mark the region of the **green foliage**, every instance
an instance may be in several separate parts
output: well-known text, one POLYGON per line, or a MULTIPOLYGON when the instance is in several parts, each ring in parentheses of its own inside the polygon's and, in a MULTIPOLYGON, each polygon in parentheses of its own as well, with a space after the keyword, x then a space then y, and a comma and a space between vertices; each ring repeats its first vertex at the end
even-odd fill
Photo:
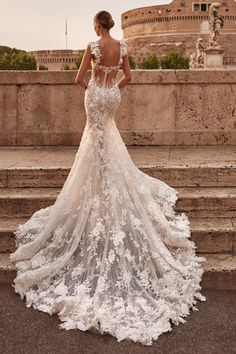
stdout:
POLYGON ((75 63, 76 68, 79 69, 80 66, 83 58, 83 54, 80 54, 77 59, 75 63))
POLYGON ((63 70, 70 70, 70 68, 68 64, 65 64, 63 70))
POLYGON ((37 62, 34 56, 30 55, 29 55, 24 51, 13 48, 12 50, 8 50, 1 55, 0 58, 0 70, 37 70, 37 62))
POLYGON ((9 53, 9 55, 12 51, 12 49, 10 47, 6 46, 0 46, 0 59, 2 57, 4 53, 9 53))
POLYGON ((132 56, 133 55, 128 54, 128 58, 130 67, 131 69, 135 69, 136 68, 136 64, 132 56))
POLYGON ((157 57, 155 53, 151 53, 147 58, 143 58, 141 62, 139 63, 138 67, 142 69, 158 69, 159 65, 159 62, 157 57))
POLYGON ((189 67, 189 62, 188 58, 183 57, 180 53, 175 51, 172 51, 167 53, 161 58, 160 63, 160 65, 162 69, 188 69, 189 67))
POLYGON ((48 70, 48 67, 42 64, 39 65, 39 70, 48 70))

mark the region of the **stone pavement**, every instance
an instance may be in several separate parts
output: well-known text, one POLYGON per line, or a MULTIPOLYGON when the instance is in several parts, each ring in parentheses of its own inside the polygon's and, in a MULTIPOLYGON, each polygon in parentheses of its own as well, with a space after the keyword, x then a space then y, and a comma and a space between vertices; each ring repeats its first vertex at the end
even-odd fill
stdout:
POLYGON ((1 354, 232 354, 236 353, 236 291, 220 291, 206 290, 201 292, 208 299, 204 302, 198 302, 197 307, 199 311, 191 311, 185 322, 175 326, 172 325, 172 331, 163 333, 152 346, 146 346, 126 340, 119 342, 109 334, 103 335, 77 330, 65 330, 59 328, 60 321, 56 314, 51 317, 47 314, 32 308, 27 308, 24 302, 10 285, 0 285, 0 318, 1 322, 0 331, 0 350, 1 354))
MULTIPOLYGON (((236 146, 232 145, 205 146, 185 146, 157 145, 155 146, 126 146, 135 164, 141 167, 166 166, 175 166, 190 167, 194 166, 201 167, 211 167, 215 166, 220 167, 236 167, 236 146)), ((51 169, 56 167, 65 168, 70 168, 75 157, 78 147, 76 146, 0 146, 0 165, 1 169, 18 168, 28 167, 33 168, 38 167, 51 169)))

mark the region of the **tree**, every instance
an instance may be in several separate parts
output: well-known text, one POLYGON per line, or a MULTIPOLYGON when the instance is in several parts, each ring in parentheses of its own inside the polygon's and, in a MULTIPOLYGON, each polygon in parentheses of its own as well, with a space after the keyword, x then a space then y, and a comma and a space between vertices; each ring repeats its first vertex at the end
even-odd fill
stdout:
POLYGON ((160 65, 162 69, 188 69, 189 67, 189 59, 182 56, 179 52, 173 51, 167 53, 161 58, 160 63, 160 65))
POLYGON ((155 53, 151 53, 147 58, 143 58, 141 62, 139 63, 138 67, 144 69, 158 69, 159 66, 159 62, 155 53))
POLYGON ((12 51, 12 48, 11 48, 7 46, 0 46, 0 59, 2 57, 4 53, 9 53, 9 55, 12 51))
POLYGON ((133 55, 128 54, 128 58, 130 67, 131 69, 135 69, 136 68, 136 64, 132 56, 133 55))
POLYGON ((3 53, 3 54, 0 58, 0 70, 36 70, 37 68, 37 62, 34 56, 30 55, 28 55, 25 51, 19 50, 18 50, 14 48, 10 53, 8 52, 3 53))
POLYGON ((80 66, 82 61, 83 55, 84 54, 80 54, 77 59, 75 63, 76 68, 79 69, 80 66))
POLYGON ((48 67, 42 64, 39 65, 39 70, 48 70, 48 67))

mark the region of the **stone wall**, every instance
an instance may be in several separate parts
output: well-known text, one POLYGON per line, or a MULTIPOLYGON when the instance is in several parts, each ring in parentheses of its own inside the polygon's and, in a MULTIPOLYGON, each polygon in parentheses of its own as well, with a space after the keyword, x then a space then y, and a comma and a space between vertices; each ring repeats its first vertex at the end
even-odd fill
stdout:
MULTIPOLYGON (((115 118, 123 139, 127 145, 236 145, 236 71, 172 70, 163 71, 157 70, 133 70, 132 75, 132 81, 122 91, 122 104, 115 118)), ((84 90, 74 83, 77 71, 59 72, 52 72, 0 71, 0 145, 79 145, 86 120, 84 105, 84 90)), ((85 80, 89 79, 90 73, 89 71, 85 80)))

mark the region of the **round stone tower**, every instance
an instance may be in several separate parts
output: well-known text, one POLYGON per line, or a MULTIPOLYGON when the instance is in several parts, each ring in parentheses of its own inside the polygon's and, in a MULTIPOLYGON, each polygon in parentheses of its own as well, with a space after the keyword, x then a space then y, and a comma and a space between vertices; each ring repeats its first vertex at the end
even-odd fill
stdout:
MULTIPOLYGON (((129 48, 129 51, 136 61, 139 61, 153 51, 160 57, 169 51, 176 50, 187 56, 191 53, 195 51, 196 41, 199 37, 203 38, 203 43, 207 44, 209 27, 208 22, 208 9, 211 3, 200 0, 174 0, 169 4, 145 7, 130 10, 122 14, 122 27, 125 38, 129 48)), ((225 49, 224 64, 231 66, 236 66, 236 1, 232 0, 225 0, 221 2, 220 13, 224 19, 224 26, 221 32, 219 43, 225 49)))

